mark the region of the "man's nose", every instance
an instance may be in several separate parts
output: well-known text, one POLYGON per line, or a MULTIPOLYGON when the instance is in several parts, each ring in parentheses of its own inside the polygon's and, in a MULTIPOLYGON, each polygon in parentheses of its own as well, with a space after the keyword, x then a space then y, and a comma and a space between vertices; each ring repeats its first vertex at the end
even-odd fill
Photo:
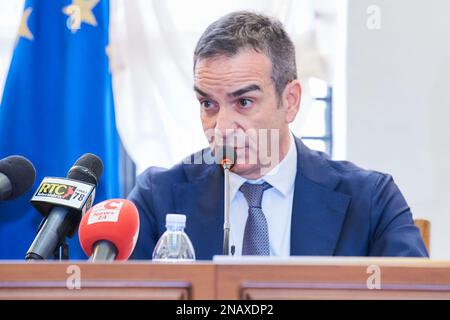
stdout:
POLYGON ((231 108, 225 107, 221 107, 217 115, 215 128, 216 132, 220 133, 223 137, 227 137, 232 132, 236 129, 236 125, 232 110, 229 109, 231 108))

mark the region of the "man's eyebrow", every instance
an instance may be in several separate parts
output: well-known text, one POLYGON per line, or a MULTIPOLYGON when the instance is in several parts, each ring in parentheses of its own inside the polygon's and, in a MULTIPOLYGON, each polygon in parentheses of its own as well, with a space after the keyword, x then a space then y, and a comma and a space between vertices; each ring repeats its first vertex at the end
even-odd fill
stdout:
POLYGON ((253 91, 262 91, 260 87, 259 86, 255 84, 252 84, 237 90, 229 94, 228 95, 228 96, 233 97, 238 97, 248 92, 253 91))
POLYGON ((205 97, 208 98, 210 97, 210 95, 204 92, 198 88, 199 87, 194 86, 194 91, 195 91, 200 95, 205 97))
MULTIPOLYGON (((261 86, 259 86, 255 84, 252 84, 237 90, 233 92, 228 94, 228 96, 233 97, 238 97, 248 92, 255 91, 262 91, 260 87, 261 86)), ((194 91, 198 93, 200 95, 204 97, 208 98, 211 96, 200 89, 198 87, 194 86, 194 91)))

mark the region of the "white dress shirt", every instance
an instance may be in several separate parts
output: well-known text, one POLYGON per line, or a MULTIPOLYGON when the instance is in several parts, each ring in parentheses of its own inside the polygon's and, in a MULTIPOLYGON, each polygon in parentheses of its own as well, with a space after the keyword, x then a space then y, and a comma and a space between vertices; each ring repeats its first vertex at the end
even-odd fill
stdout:
POLYGON ((291 132, 289 150, 281 162, 268 173, 262 177, 256 180, 248 180, 230 171, 230 251, 233 244, 235 247, 235 256, 242 256, 242 247, 245 227, 248 215, 248 204, 243 194, 239 189, 244 182, 261 184, 265 181, 273 187, 264 192, 261 206, 266 218, 268 225, 270 248, 270 255, 275 256, 290 256, 290 250, 291 220, 295 181, 297 169, 297 154, 295 141, 291 132))

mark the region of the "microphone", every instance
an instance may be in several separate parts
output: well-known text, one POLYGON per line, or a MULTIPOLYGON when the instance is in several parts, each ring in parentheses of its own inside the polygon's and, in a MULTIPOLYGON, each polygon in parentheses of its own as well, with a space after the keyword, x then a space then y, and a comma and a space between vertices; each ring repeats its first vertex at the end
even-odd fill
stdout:
POLYGON ((103 165, 101 160, 96 155, 87 153, 80 157, 69 171, 66 178, 59 178, 45 177, 30 202, 44 217, 37 234, 26 255, 25 260, 35 259, 39 260, 46 259, 53 253, 57 247, 64 242, 67 236, 71 238, 74 234, 82 216, 92 205, 95 195, 95 188, 97 187, 99 179, 103 171, 103 165))
POLYGON ((14 155, 16 156, 10 156, 0 160, 0 201, 11 200, 20 196, 26 192, 35 182, 36 174, 33 164, 25 157, 14 155))
POLYGON ((224 145, 222 146, 218 146, 215 148, 214 155, 216 162, 217 163, 221 165, 224 170, 230 170, 234 167, 236 160, 237 157, 236 152, 234 147, 228 145, 224 145))
POLYGON ((79 240, 83 250, 90 258, 90 262, 121 260, 127 260, 134 249, 139 232, 139 216, 137 208, 131 201, 123 199, 110 199, 97 204, 90 209, 83 217, 80 223, 79 230, 79 240))
POLYGON ((229 172, 235 164, 237 155, 234 148, 230 146, 225 145, 216 147, 214 154, 217 163, 218 163, 222 166, 224 174, 224 229, 223 252, 224 255, 229 255, 229 245, 230 225, 229 210, 230 202, 229 179, 229 172))

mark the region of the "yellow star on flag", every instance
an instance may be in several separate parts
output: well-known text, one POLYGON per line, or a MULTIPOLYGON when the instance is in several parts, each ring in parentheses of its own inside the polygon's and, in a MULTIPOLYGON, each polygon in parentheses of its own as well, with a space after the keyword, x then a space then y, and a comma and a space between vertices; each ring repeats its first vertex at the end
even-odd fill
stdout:
POLYGON ((28 22, 28 20, 32 11, 32 10, 31 6, 24 11, 19 28, 18 37, 18 38, 23 37, 29 40, 33 40, 33 35, 30 30, 27 24, 28 22))
MULTIPOLYGON (((97 22, 94 14, 92 11, 97 4, 98 4, 100 0, 72 0, 72 4, 63 8, 63 13, 69 16, 70 24, 69 28, 74 32, 79 29, 82 22, 89 24, 93 26, 97 26, 97 22)), ((69 26, 69 20, 68 23, 69 26)))

